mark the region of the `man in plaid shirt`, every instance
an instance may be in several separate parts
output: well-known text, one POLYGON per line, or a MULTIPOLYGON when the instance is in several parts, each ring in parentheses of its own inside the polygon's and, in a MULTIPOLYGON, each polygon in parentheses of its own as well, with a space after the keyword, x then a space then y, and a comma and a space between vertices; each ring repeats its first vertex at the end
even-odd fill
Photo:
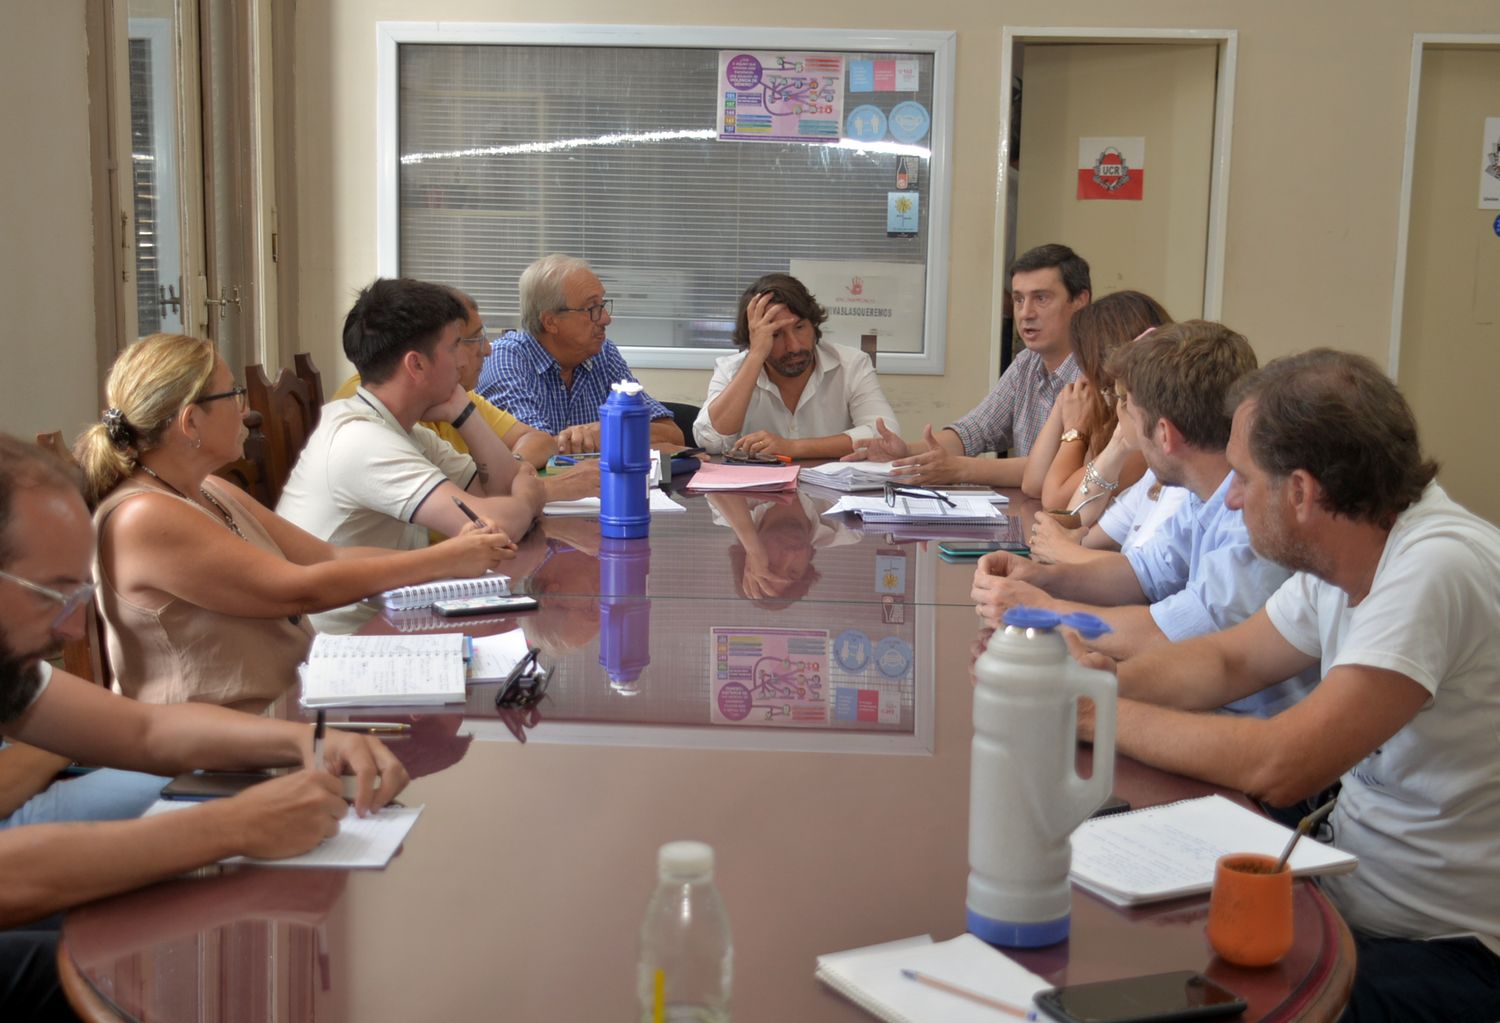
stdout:
MULTIPOLYGON (((600 451, 599 410, 615 382, 635 380, 617 347, 605 337, 612 319, 602 283, 584 260, 554 253, 537 260, 523 272, 519 283, 522 329, 507 332, 495 342, 481 372, 478 390, 483 397, 533 428, 556 435, 560 453, 600 451)), ((651 413, 651 444, 683 444, 683 436, 668 408, 643 393, 651 413)))
POLYGON ((925 428, 923 441, 908 444, 877 420, 877 437, 855 442, 855 451, 845 459, 895 460, 913 482, 929 485, 955 483, 1019 486, 1029 451, 1063 386, 1079 378, 1080 372, 1071 352, 1069 325, 1073 314, 1091 301, 1089 264, 1064 244, 1046 244, 1027 251, 1009 269, 1015 327, 1026 346, 977 407, 936 434, 930 424, 925 428), (1009 451, 1009 457, 982 459, 979 455, 1009 451))

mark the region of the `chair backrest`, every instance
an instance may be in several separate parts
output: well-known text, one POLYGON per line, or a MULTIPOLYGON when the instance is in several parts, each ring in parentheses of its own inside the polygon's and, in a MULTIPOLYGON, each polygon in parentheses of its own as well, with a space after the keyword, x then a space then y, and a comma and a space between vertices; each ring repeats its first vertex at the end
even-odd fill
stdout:
POLYGON ((673 414, 674 420, 683 434, 685 444, 690 447, 696 445, 693 432, 693 426, 700 412, 700 407, 692 404, 672 402, 661 403, 673 414))
POLYGON ((263 504, 269 507, 273 500, 269 490, 270 470, 267 462, 268 442, 263 430, 263 416, 252 409, 244 415, 244 421, 249 433, 244 445, 243 457, 216 470, 215 474, 244 490, 263 504))
POLYGON ((268 379, 261 365, 246 366, 246 383, 250 407, 261 414, 266 441, 267 505, 275 504, 307 439, 316 427, 322 406, 321 376, 305 354, 296 357, 297 373, 284 367, 273 382, 268 379))
MULTIPOLYGON (((69 673, 107 687, 110 683, 110 675, 103 637, 103 627, 96 602, 90 602, 85 611, 85 634, 82 639, 65 641, 62 650, 63 669, 69 673)), ((36 441, 38 445, 73 466, 78 465, 59 430, 49 433, 36 433, 36 441)))
POLYGON ((868 356, 871 362, 872 366, 876 365, 878 353, 877 351, 878 341, 878 336, 875 334, 865 334, 861 336, 860 343, 861 351, 868 356))

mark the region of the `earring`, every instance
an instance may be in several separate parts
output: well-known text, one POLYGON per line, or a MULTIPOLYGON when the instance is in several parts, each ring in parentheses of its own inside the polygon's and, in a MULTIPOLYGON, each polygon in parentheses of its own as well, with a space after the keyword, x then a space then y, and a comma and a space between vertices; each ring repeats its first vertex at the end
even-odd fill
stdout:
POLYGON ((201 437, 194 437, 192 441, 192 448, 196 450, 201 448, 201 437))

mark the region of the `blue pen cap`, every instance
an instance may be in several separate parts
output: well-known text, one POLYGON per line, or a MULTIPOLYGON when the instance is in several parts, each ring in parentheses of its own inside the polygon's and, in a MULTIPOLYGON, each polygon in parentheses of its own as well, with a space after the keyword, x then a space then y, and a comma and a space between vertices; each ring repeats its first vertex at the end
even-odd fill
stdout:
POLYGON ((1050 610, 1023 606, 1010 608, 1004 613, 1002 621, 1004 625, 1018 628, 1052 630, 1063 622, 1062 616, 1050 610))

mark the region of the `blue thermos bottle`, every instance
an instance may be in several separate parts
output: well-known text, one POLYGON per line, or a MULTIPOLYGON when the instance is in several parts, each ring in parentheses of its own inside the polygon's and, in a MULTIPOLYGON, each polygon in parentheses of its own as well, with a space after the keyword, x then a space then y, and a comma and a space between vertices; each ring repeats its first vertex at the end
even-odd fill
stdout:
POLYGON ((649 410, 643 396, 643 387, 639 382, 624 381, 611 384, 612 392, 600 409, 601 434, 600 485, 601 507, 600 524, 602 537, 624 539, 640 538, 648 535, 650 522, 648 488, 651 454, 649 442, 650 422, 649 410))

